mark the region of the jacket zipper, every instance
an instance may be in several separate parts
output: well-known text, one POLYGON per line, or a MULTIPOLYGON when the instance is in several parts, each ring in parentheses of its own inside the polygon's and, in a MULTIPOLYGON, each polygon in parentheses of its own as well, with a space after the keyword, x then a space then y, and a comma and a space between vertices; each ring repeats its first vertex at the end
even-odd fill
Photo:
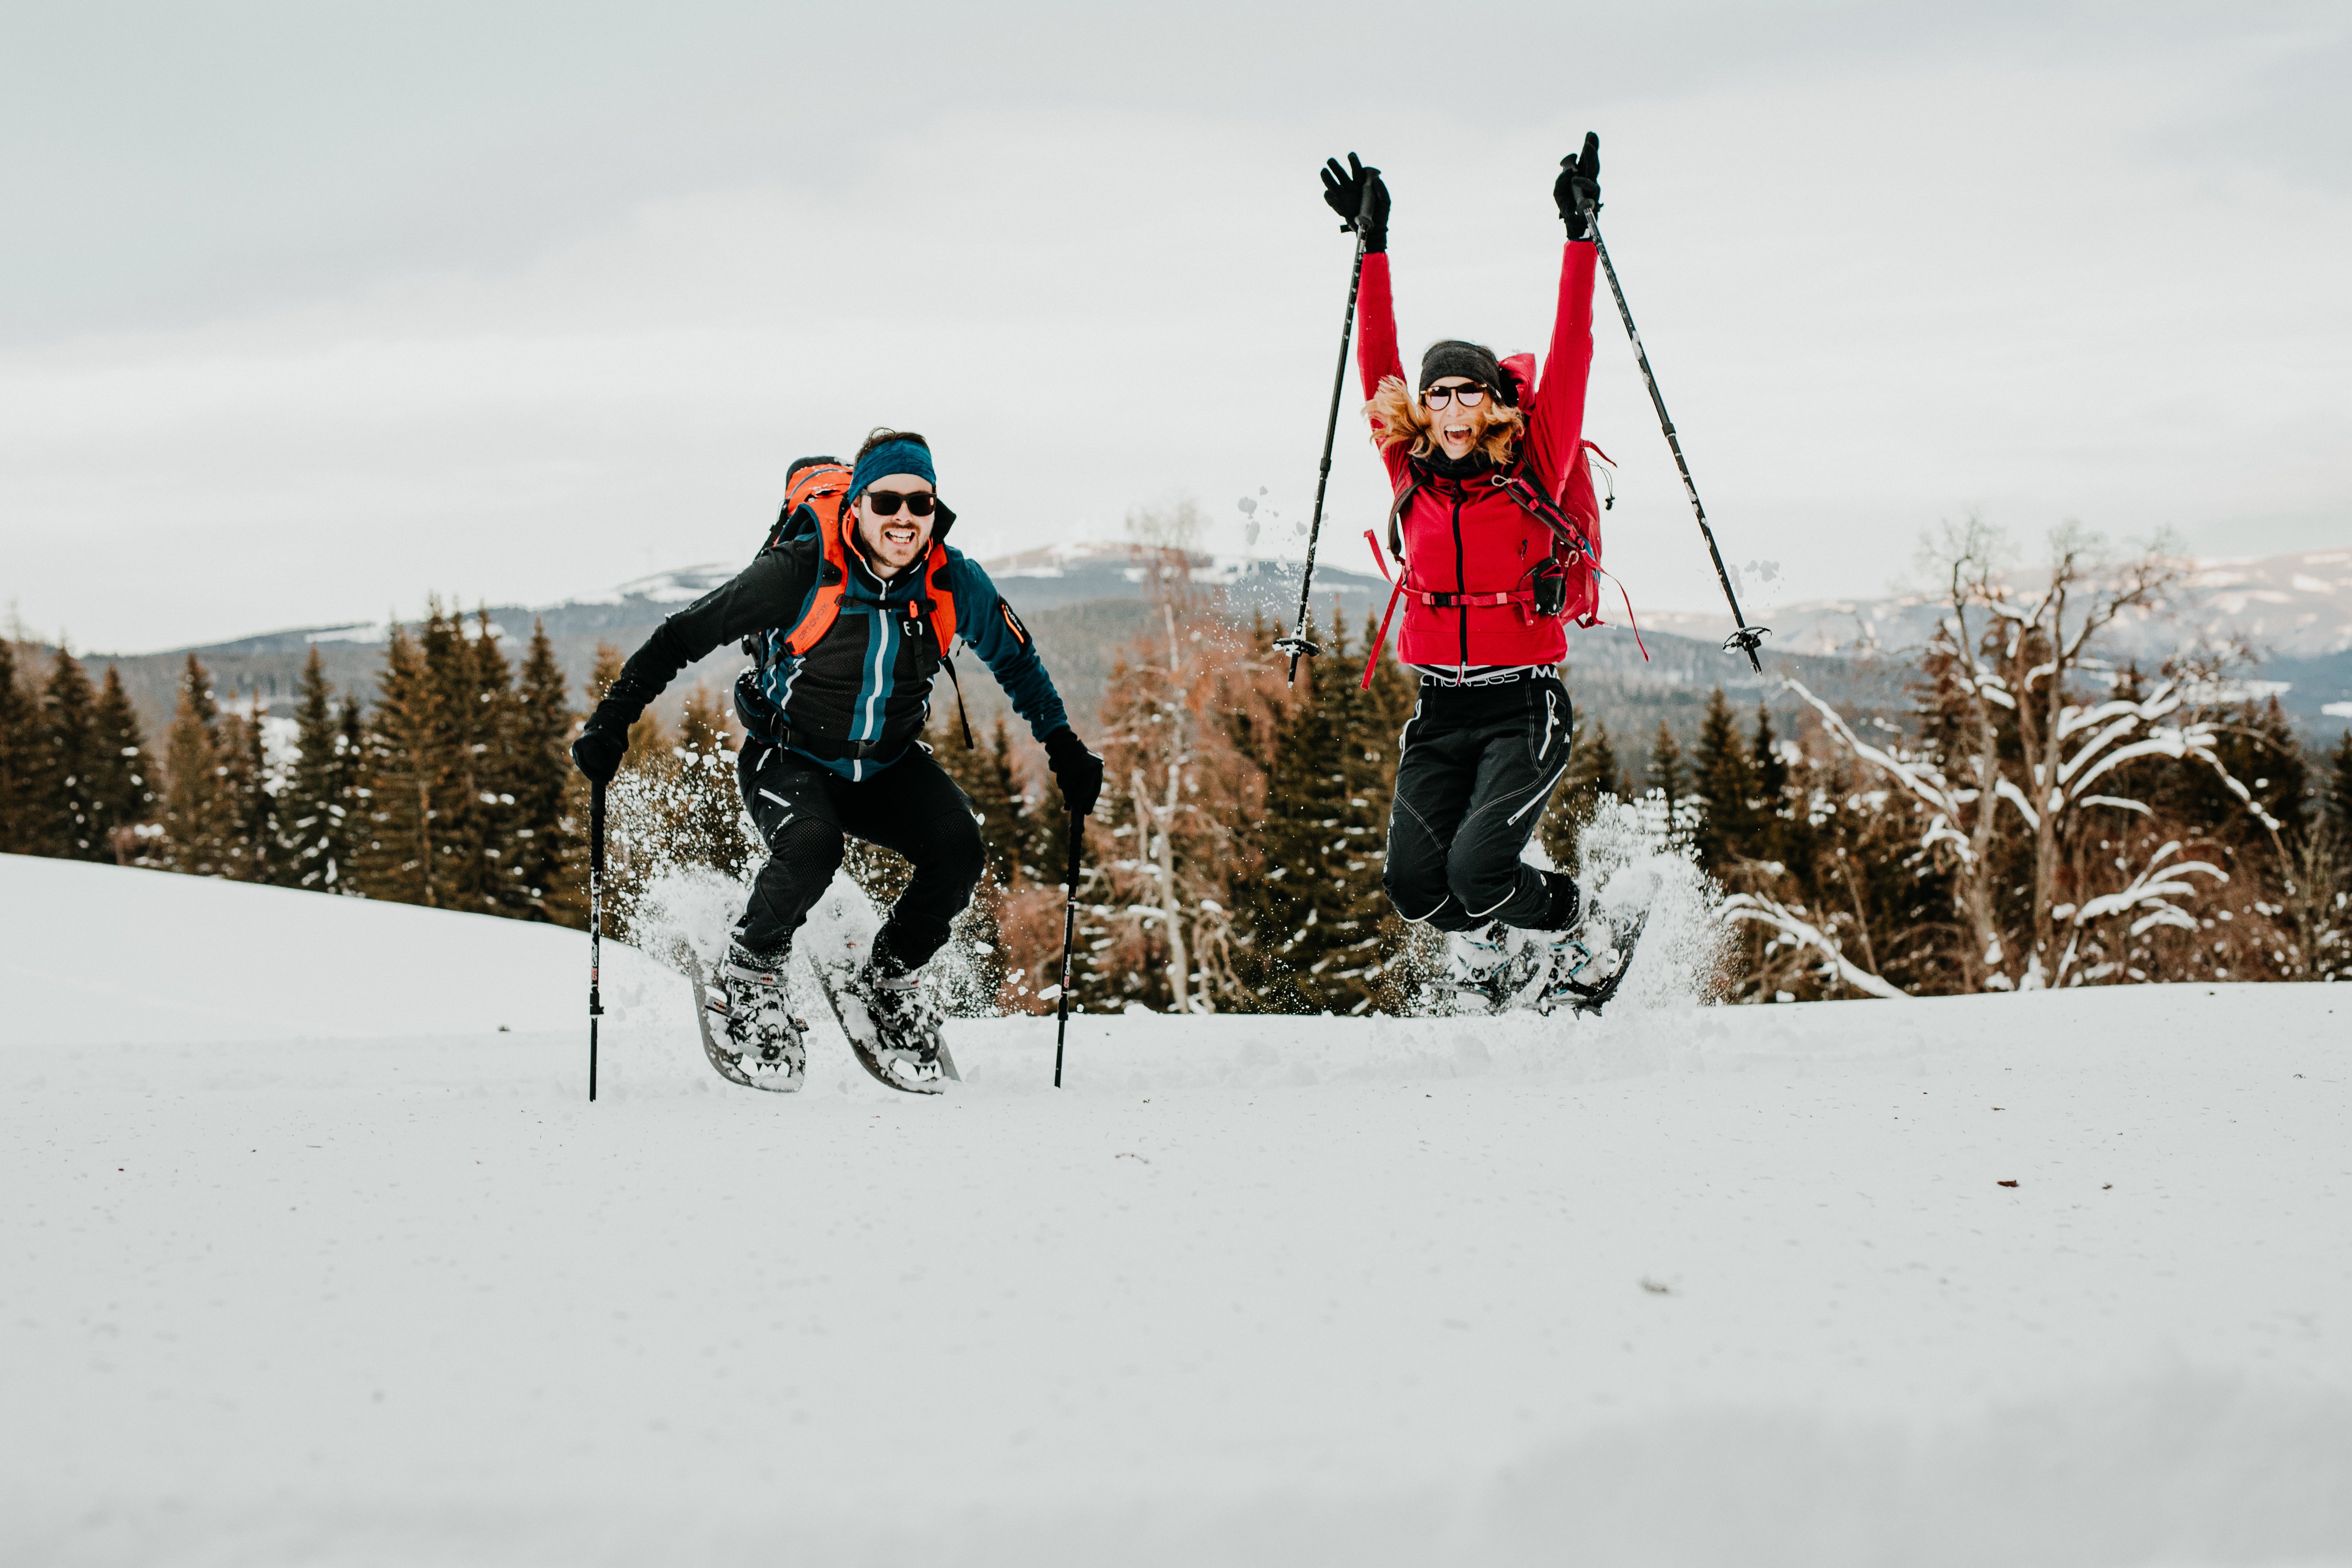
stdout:
MULTIPOLYGON (((1460 523, 1465 488, 1454 480, 1452 524, 1456 560, 1456 594, 1466 594, 1465 550, 1460 523)), ((1459 660, 1457 679, 1466 679, 1467 658, 1467 605, 1457 605, 1459 637, 1459 660)))

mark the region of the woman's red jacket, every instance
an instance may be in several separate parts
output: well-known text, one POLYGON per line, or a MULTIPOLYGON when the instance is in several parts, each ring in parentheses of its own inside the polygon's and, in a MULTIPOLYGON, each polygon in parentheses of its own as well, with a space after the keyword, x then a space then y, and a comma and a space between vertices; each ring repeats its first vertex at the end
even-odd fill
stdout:
MULTIPOLYGON (((1421 593, 1486 595, 1521 591, 1531 585, 1533 568, 1555 552, 1555 533, 1496 486, 1492 472, 1460 483, 1415 468, 1407 442, 1380 449, 1394 493, 1420 480, 1401 523, 1406 584, 1421 593)), ((1599 508, 1582 452, 1582 420, 1592 351, 1591 313, 1596 251, 1590 241, 1566 242, 1552 339, 1534 398, 1524 408, 1528 430, 1513 467, 1565 510, 1600 552, 1599 508)), ((1518 604, 1437 607, 1406 593, 1397 649, 1405 663, 1427 667, 1557 664, 1565 655, 1567 620, 1591 626, 1597 617, 1597 583, 1591 563, 1578 555, 1569 564, 1565 616, 1537 616, 1518 604)), ((1402 376, 1387 255, 1367 255, 1361 275, 1360 372, 1368 401, 1384 376, 1402 376)), ((1526 383, 1534 370, 1530 355, 1504 361, 1526 383)))

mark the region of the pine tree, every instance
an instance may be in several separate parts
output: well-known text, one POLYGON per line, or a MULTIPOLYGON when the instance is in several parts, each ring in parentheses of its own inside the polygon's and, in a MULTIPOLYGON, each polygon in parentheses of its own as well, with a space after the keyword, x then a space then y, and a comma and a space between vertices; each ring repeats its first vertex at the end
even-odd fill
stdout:
POLYGON ((438 903, 436 837, 439 826, 433 796, 438 769, 433 695, 423 655, 404 626, 395 623, 390 630, 377 701, 364 729, 358 785, 359 826, 352 843, 353 878, 362 895, 379 900, 433 906, 438 903))
POLYGON ((1352 684, 1344 671, 1346 637, 1342 628, 1326 662, 1303 661, 1295 695, 1274 742, 1274 789, 1260 841, 1261 868, 1243 900, 1255 938, 1246 977, 1263 1009, 1278 1013, 1357 1012, 1370 992, 1364 971, 1377 962, 1377 931, 1365 931, 1364 903, 1356 894, 1380 879, 1367 854, 1366 831, 1376 830, 1367 797, 1355 795, 1347 752, 1352 728, 1352 684))
POLYGON ((1779 862, 1786 858, 1787 821, 1792 816, 1802 818, 1790 801, 1790 766, 1774 732, 1766 705, 1759 699, 1749 756, 1758 805, 1749 855, 1756 859, 1779 862))
MULTIPOLYGON (((1342 758, 1345 809, 1340 824, 1347 842, 1341 868, 1347 904, 1339 923, 1346 935, 1341 963, 1329 973, 1326 993, 1334 1012, 1407 1012, 1415 1003, 1412 957, 1423 938, 1423 930, 1407 925, 1389 900, 1384 882, 1388 817, 1392 807, 1402 731, 1417 700, 1417 681, 1402 663, 1391 658, 1371 666, 1369 684, 1347 666, 1343 617, 1335 603, 1334 624, 1343 634, 1335 652, 1334 674, 1344 693, 1342 758)), ((1378 631, 1377 618, 1367 616, 1361 645, 1369 661, 1378 631)))
POLYGON ((1358 858, 1365 864, 1349 870, 1352 916, 1363 930, 1373 933, 1375 942, 1360 979, 1365 992, 1349 1008, 1402 1014, 1417 1005, 1415 955, 1433 940, 1427 928, 1410 927, 1389 902, 1384 883, 1388 817, 1392 810, 1404 730, 1418 702, 1418 678, 1398 658, 1380 658, 1373 652, 1380 635, 1378 614, 1367 614, 1361 643, 1371 675, 1368 685, 1358 676, 1349 682, 1353 696, 1347 756, 1358 858))
POLYGON ((1645 773, 1646 791, 1664 807, 1661 826, 1671 842, 1685 841, 1691 826, 1690 771, 1684 752, 1663 719, 1652 742, 1645 773))
MULTIPOLYGON (((614 779, 607 785, 604 878, 607 934, 625 941, 631 913, 646 888, 667 861, 665 814, 669 778, 677 769, 671 742, 657 715, 650 708, 629 728, 627 749, 614 779)), ((619 677, 626 660, 612 645, 599 645, 588 696, 591 704, 601 701, 619 677)), ((573 772, 575 818, 585 826, 590 818, 591 796, 588 780, 573 772)))
POLYGON ((226 876, 230 868, 228 814, 221 784, 217 725, 219 716, 207 673, 192 652, 184 670, 175 716, 167 739, 161 858, 169 869, 202 876, 226 876))
POLYGON ((461 796, 468 806, 455 906, 484 913, 521 913, 513 875, 516 801, 511 787, 511 742, 516 702, 509 668, 486 607, 479 609, 470 635, 459 618, 452 617, 458 659, 451 672, 449 698, 457 710, 451 715, 458 732, 452 752, 451 794, 461 796))
POLYGON ((572 810, 572 786, 578 774, 567 752, 576 718, 569 706, 568 685, 541 622, 536 624, 520 677, 509 741, 509 787, 514 797, 512 887, 520 910, 532 918, 576 927, 585 925, 584 851, 581 822, 572 810))
POLYGON ((97 744, 90 794, 110 858, 121 865, 145 863, 141 831, 154 813, 156 804, 142 727, 115 667, 109 665, 92 714, 97 744))
MULTIPOLYGON (((428 601, 428 612, 417 636, 425 678, 423 694, 429 735, 427 791, 434 820, 432 884, 434 907, 484 913, 493 906, 497 887, 499 805, 495 791, 486 788, 488 757, 497 742, 498 719, 481 679, 485 659, 459 616, 446 613, 437 602, 428 601)), ((493 643, 489 656, 503 669, 493 643)))
POLYGON ((2255 800, 2281 824, 2282 832, 2291 840, 2303 838, 2311 826, 2311 772, 2300 740, 2276 695, 2272 694, 2249 727, 2252 730, 2251 753, 2237 775, 2249 781, 2255 800))
POLYGON ((38 707, 20 675, 16 645, 0 636, 0 853, 32 853, 37 838, 36 802, 41 746, 38 707))
POLYGON ((731 879, 740 879, 759 857, 756 839, 743 808, 736 768, 738 746, 731 733, 728 706, 699 683, 687 697, 675 745, 672 749, 674 812, 669 823, 668 854, 674 861, 712 867, 731 879))
POLYGON ((942 710, 934 721, 930 741, 936 759, 970 800, 988 848, 989 880, 1001 889, 1024 879, 1024 857, 1028 850, 1025 815, 1028 804, 1014 760, 1007 719, 1000 710, 984 745, 967 751, 953 715, 942 710))
POLYGON ((1715 874, 1752 852, 1758 793, 1753 764, 1722 688, 1718 685, 1712 692, 1703 718, 1692 786, 1701 815, 1694 837, 1700 867, 1715 874))
POLYGON ((347 691, 339 708, 337 721, 338 756, 341 762, 340 795, 346 805, 343 829, 342 851, 345 858, 339 879, 339 891, 364 894, 353 882, 353 868, 366 838, 364 786, 366 774, 366 729, 364 710, 356 692, 347 691))
POLYGON ((298 689, 297 761, 280 804, 281 834, 276 875, 283 885, 332 892, 347 892, 345 868, 349 863, 352 759, 345 754, 345 738, 318 648, 311 647, 298 689))
POLYGON ((32 811, 32 853, 101 862, 112 858, 96 795, 102 743, 97 728, 94 694, 80 662, 60 645, 39 708, 38 743, 34 768, 32 811))
POLYGON ((218 717, 215 732, 218 808, 221 815, 225 875, 240 881, 268 882, 272 875, 272 845, 277 833, 274 799, 268 789, 266 741, 257 690, 239 704, 246 711, 230 711, 218 717))
POLYGON ((2341 842, 2352 847, 2352 730, 2347 730, 2329 756, 2329 770, 2323 785, 2325 818, 2334 828, 2341 842))

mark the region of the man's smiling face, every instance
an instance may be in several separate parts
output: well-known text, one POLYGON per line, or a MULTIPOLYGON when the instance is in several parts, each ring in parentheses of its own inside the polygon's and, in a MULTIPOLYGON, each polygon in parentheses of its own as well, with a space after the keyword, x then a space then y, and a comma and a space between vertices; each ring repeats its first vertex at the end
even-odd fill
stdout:
POLYGON ((936 516, 926 502, 926 515, 917 517, 903 498, 917 496, 929 498, 935 493, 930 482, 914 474, 887 475, 872 482, 857 502, 856 540, 872 562, 891 576, 914 561, 929 545, 936 516), (893 508, 887 516, 877 510, 874 499, 877 494, 901 498, 885 504, 893 508))

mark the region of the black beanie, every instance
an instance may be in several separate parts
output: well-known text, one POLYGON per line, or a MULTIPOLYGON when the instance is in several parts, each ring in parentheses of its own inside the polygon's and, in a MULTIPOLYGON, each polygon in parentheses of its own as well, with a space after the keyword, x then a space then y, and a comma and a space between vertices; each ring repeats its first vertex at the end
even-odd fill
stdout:
POLYGON ((1432 344, 1424 354, 1420 371, 1419 390, 1425 393, 1433 382, 1442 377, 1450 375, 1468 377, 1491 390, 1507 402, 1515 405, 1514 388, 1506 383, 1495 353, 1484 346, 1458 340, 1443 340, 1432 344))

